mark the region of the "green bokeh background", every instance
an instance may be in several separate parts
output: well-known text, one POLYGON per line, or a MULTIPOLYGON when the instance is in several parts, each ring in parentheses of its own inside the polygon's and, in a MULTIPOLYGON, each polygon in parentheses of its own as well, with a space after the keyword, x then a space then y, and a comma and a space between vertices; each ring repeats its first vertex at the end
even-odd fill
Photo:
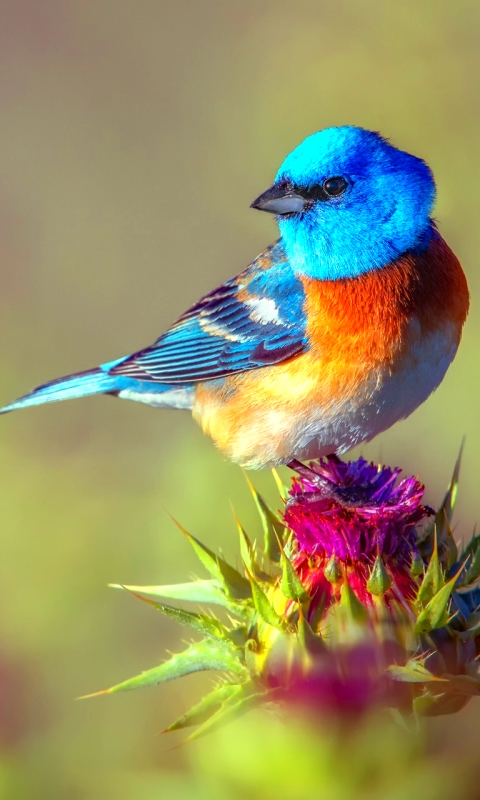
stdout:
MULTIPOLYGON (((459 354, 440 389, 413 416, 362 449, 364 454, 416 473, 428 484, 428 500, 437 503, 448 480, 463 434, 467 437, 457 521, 457 537, 469 537, 480 512, 478 472, 480 467, 479 368, 480 297, 479 258, 480 5, 477 0, 362 0, 14 0, 1 0, 0 5, 0 148, 1 400, 7 402, 45 380, 121 356, 150 342, 196 298, 243 268, 276 234, 274 219, 249 210, 249 202, 269 185, 283 156, 311 132, 325 126, 350 123, 376 129, 429 162, 439 183, 436 213, 440 229, 463 263, 472 293, 472 308, 459 354)), ((0 664, 0 798, 78 800, 203 796, 198 776, 213 744, 170 752, 171 742, 153 736, 192 702, 208 681, 202 676, 140 693, 75 703, 74 697, 116 682, 156 663, 184 637, 174 625, 126 595, 106 588, 107 582, 158 583, 184 580, 196 569, 190 550, 167 515, 168 510, 209 545, 236 553, 230 501, 253 534, 257 525, 240 469, 226 463, 185 412, 163 412, 102 397, 34 409, 0 419, 0 664)), ((479 706, 473 702, 453 721, 432 723, 432 738, 450 754, 474 747, 480 733, 479 706)), ((255 476, 258 487, 274 498, 269 474, 255 476)))

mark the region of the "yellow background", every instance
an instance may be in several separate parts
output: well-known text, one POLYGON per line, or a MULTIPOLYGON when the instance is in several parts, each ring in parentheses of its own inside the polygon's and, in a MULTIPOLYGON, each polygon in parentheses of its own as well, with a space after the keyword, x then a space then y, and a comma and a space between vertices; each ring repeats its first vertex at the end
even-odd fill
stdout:
MULTIPOLYGON (((363 449, 365 455, 418 474, 428 484, 427 499, 437 504, 449 478, 463 434, 467 437, 456 529, 458 537, 469 537, 480 512, 479 330, 480 326, 479 128, 480 6, 477 0, 361 0, 15 0, 0 3, 0 161, 1 401, 6 403, 46 380, 116 358, 150 343, 199 296, 241 270, 277 234, 274 219, 248 209, 252 199, 269 186, 283 157, 309 133, 326 126, 349 123, 379 130, 395 144, 428 160, 439 184, 436 217, 441 231, 462 261, 472 291, 472 308, 459 354, 440 389, 414 415, 363 449)), ((209 545, 237 552, 230 500, 253 534, 257 525, 240 469, 223 462, 186 413, 156 411, 141 405, 98 397, 10 414, 0 420, 0 797, 57 800, 175 797, 168 770, 182 772, 191 756, 152 735, 185 710, 209 681, 202 677, 126 695, 75 703, 74 697, 107 686, 158 663, 168 649, 180 649, 184 632, 130 597, 106 588, 107 582, 158 583, 185 580, 196 568, 188 546, 167 516, 166 509, 209 545)), ((478 742, 478 704, 473 701, 464 714, 435 728, 439 737, 449 734, 453 751, 462 738, 478 742)), ((257 485, 274 498, 269 474, 256 476, 257 485)))

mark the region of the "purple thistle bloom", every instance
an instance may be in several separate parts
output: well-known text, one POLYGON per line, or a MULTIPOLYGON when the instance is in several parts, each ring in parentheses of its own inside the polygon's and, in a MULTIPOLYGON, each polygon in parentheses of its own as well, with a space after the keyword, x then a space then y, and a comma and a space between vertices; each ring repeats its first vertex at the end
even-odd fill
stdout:
POLYGON ((294 479, 285 513, 285 522, 294 535, 294 563, 305 586, 314 593, 319 590, 329 595, 331 589, 325 586, 324 573, 326 564, 333 558, 341 565, 359 599, 368 603, 369 598, 366 588, 369 573, 377 556, 384 557, 388 571, 404 597, 408 597, 413 587, 409 571, 416 549, 415 525, 434 512, 421 503, 425 487, 412 477, 398 481, 401 470, 377 466, 361 458, 353 462, 344 462, 333 455, 307 466, 299 464, 295 467, 300 477, 294 479))

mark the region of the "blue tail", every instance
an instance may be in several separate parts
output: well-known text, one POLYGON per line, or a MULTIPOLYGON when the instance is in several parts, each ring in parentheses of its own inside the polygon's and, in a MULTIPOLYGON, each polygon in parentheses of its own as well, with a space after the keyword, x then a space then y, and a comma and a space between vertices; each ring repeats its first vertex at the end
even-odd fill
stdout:
POLYGON ((115 391, 118 387, 118 379, 99 368, 95 368, 60 378, 35 388, 32 392, 20 398, 14 402, 0 409, 0 414, 6 413, 21 408, 57 401, 76 398, 94 394, 115 391))

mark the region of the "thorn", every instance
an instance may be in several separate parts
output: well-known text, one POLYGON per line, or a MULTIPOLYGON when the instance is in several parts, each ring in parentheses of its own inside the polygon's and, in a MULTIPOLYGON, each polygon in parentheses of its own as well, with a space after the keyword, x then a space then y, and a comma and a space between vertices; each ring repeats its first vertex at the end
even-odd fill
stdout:
POLYGON ((105 695, 110 693, 110 689, 105 689, 99 691, 83 695, 76 698, 75 697, 76 702, 78 700, 82 700, 102 695, 105 695))

